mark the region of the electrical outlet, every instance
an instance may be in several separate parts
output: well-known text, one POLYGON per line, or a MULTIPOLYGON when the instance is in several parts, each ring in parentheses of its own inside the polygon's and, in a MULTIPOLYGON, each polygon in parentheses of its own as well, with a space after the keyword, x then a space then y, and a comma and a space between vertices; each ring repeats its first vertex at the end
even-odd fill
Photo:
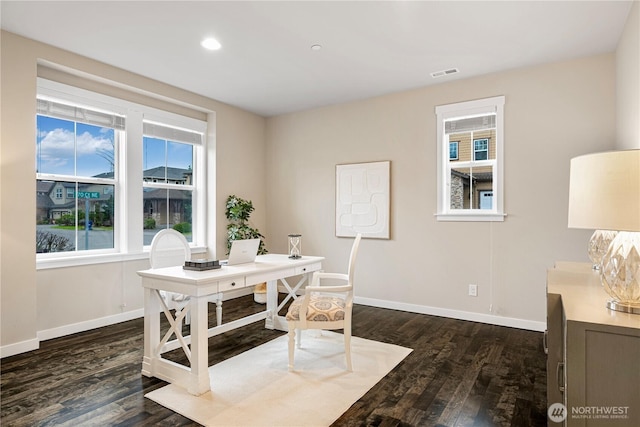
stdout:
POLYGON ((477 285, 473 284, 469 284, 468 292, 469 296, 472 296, 477 297, 478 293, 477 285))

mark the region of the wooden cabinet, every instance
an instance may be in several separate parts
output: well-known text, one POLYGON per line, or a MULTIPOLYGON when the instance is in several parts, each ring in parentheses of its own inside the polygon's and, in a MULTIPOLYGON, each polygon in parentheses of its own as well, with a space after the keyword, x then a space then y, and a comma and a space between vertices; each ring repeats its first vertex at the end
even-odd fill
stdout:
MULTIPOLYGON (((547 394, 548 406, 558 402, 564 404, 567 412, 564 426, 596 426, 635 427, 640 426, 640 315, 636 315, 608 310, 605 305, 609 297, 601 287, 598 273, 591 270, 589 264, 561 262, 556 264, 556 268, 549 270, 547 276, 547 329, 545 337, 547 356, 547 394)), ((549 420, 550 426, 562 425, 549 420)))

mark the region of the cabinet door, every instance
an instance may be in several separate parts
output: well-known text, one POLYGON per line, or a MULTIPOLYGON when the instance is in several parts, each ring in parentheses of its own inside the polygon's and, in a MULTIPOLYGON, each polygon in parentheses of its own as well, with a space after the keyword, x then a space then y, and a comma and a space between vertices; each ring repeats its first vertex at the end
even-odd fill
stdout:
POLYGON ((547 323, 546 340, 547 362, 547 402, 549 406, 555 403, 561 403, 566 404, 564 397, 564 323, 561 297, 557 294, 547 294, 547 323))
POLYGON ((640 427, 640 329, 628 328, 578 322, 567 322, 567 390, 568 426, 592 426, 609 425, 619 427, 640 427))

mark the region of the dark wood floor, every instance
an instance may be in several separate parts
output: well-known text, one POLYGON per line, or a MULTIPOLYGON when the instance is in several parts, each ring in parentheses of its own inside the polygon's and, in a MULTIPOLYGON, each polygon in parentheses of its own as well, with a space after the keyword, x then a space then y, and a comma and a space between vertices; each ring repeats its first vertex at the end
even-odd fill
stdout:
MULTIPOLYGON (((415 350, 335 422, 333 426, 546 426, 546 375, 541 333, 357 305, 354 309, 353 332, 355 336, 406 346, 415 350)), ((0 396, 2 426, 153 426, 196 426, 199 425, 143 397, 145 393, 165 385, 164 381, 140 375, 143 347, 143 320, 137 319, 116 325, 43 342, 39 350, 6 358, 1 361, 0 396)), ((265 330, 262 321, 210 339, 209 363, 216 363, 279 336, 282 332, 265 330)), ((248 296, 224 303, 225 321, 265 309, 248 296)), ((179 349, 171 356, 175 360, 182 359, 179 349)))

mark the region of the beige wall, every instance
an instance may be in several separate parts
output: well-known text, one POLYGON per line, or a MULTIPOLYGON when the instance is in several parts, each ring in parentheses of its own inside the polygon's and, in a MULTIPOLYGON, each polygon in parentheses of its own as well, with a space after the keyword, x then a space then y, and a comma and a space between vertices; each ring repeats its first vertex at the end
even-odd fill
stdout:
MULTIPOLYGON (((325 255, 327 270, 343 270, 352 240, 334 237, 335 164, 391 159, 391 240, 364 240, 357 269, 357 293, 359 302, 537 329, 544 320, 545 270, 558 260, 585 260, 589 231, 566 229, 569 159, 580 154, 614 148, 616 130, 615 67, 633 67, 639 56, 619 51, 617 62, 612 54, 484 76, 356 102, 267 119, 13 34, 1 32, 0 233, 0 345, 4 354, 38 344, 38 332, 61 330, 142 309, 142 293, 135 271, 146 266, 146 259, 92 266, 36 271, 34 239, 35 198, 23 196, 34 194, 35 101, 38 60, 45 60, 121 86, 125 90, 138 87, 146 98, 152 93, 182 103, 207 114, 210 120, 209 155, 217 161, 209 165, 210 180, 208 208, 211 221, 207 234, 220 255, 225 252, 224 200, 231 193, 254 201, 253 223, 266 235, 270 252, 286 252, 288 233, 301 232, 303 253, 325 255), (505 95, 505 208, 509 216, 503 223, 466 223, 436 222, 435 106, 496 95, 505 95), (467 297, 467 284, 479 285, 479 297, 467 297)), ((637 115, 616 127, 639 133, 637 115)), ((638 104, 630 96, 629 101, 617 105, 620 115, 633 110, 638 104)), ((637 86, 637 74, 622 87, 637 86)), ((628 27, 637 32, 637 19, 628 27)))
POLYGON ((617 149, 623 149, 640 148, 640 1, 635 1, 630 12, 616 52, 616 58, 617 106, 617 149))
POLYGON ((327 256, 325 270, 344 270, 351 240, 334 237, 335 164, 391 160, 391 240, 363 240, 356 275, 356 294, 359 301, 377 305, 539 328, 545 320, 545 271, 557 260, 587 261, 586 250, 590 231, 567 229, 567 212, 569 161, 575 155, 614 148, 615 134, 615 60, 613 54, 499 73, 356 102, 267 119, 268 199, 268 229, 272 239, 279 235, 277 250, 286 250, 286 234, 301 232, 303 253, 327 256), (436 211, 436 106, 498 95, 505 95, 505 208, 508 216, 503 223, 438 222, 433 218, 436 211), (467 297, 468 283, 479 285, 479 297, 467 297))
POLYGON ((106 86, 111 96, 121 96, 159 108, 176 103, 182 105, 170 107, 176 112, 199 111, 198 117, 216 119, 216 123, 210 120, 209 161, 214 164, 209 168, 209 191, 208 209, 209 227, 210 255, 224 253, 226 224, 223 209, 217 209, 231 193, 253 200, 256 210, 251 218, 260 230, 266 229, 264 142, 265 119, 261 117, 179 89, 6 32, 1 32, 1 96, 0 193, 2 197, 0 208, 0 310, 1 316, 0 343, 3 355, 36 347, 40 331, 57 331, 90 325, 98 319, 119 319, 142 309, 142 289, 135 271, 148 265, 147 259, 79 267, 36 271, 35 242, 35 101, 38 63, 47 63, 47 69, 40 68, 40 73, 71 84, 99 80, 92 89, 100 91, 106 86), (69 72, 85 76, 82 80, 69 76, 69 72), (126 94, 134 88, 139 92, 126 94))

